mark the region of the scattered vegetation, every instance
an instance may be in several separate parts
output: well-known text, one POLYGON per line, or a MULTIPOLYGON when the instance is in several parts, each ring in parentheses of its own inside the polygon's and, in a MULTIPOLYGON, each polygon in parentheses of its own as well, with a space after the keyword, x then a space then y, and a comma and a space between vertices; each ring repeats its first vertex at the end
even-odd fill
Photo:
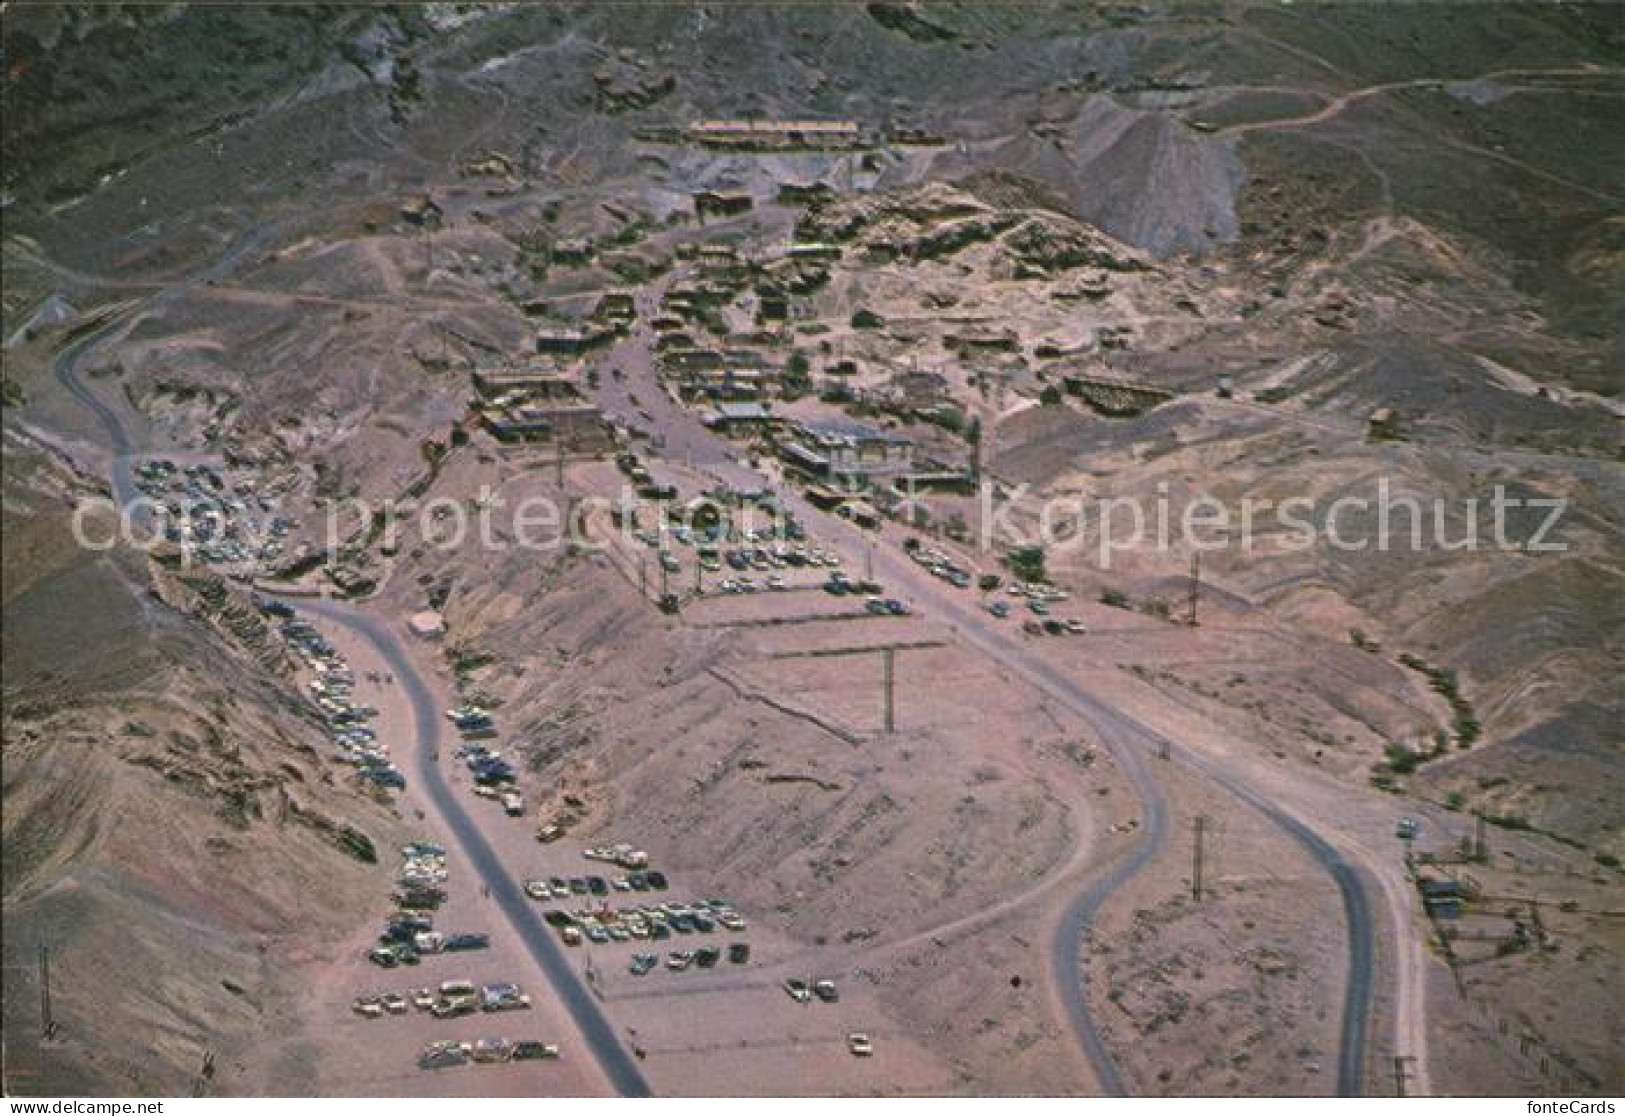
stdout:
POLYGON ((1481 736, 1481 726, 1471 705, 1461 693, 1455 671, 1430 664, 1416 655, 1406 652, 1399 655, 1398 660, 1402 665, 1424 675, 1434 691, 1444 697, 1451 706, 1456 746, 1461 749, 1469 749, 1481 736))
POLYGON ((1363 630, 1356 628, 1349 631, 1349 636, 1351 644, 1358 649, 1370 653, 1381 653, 1382 645, 1377 641, 1369 637, 1363 630))
POLYGON ((1044 547, 1036 545, 1012 549, 1005 557, 1005 563, 1015 577, 1025 581, 1040 583, 1047 582, 1047 577, 1044 547))

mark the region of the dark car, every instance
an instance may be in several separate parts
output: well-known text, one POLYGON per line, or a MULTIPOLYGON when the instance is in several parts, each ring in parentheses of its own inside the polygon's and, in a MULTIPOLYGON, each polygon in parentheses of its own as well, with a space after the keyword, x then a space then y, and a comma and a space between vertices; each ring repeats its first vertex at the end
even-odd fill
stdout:
POLYGON ((632 872, 627 877, 627 883, 635 891, 645 891, 649 890, 650 886, 646 873, 641 872, 632 872))
POLYGON ((657 870, 652 870, 647 873, 647 880, 651 888, 661 891, 667 890, 668 882, 663 873, 657 870))
POLYGON ((399 906, 406 909, 421 910, 431 910, 437 908, 448 899, 446 893, 442 888, 432 887, 404 888, 396 894, 395 899, 399 906))
POLYGON ((704 947, 695 952, 695 964, 702 968, 713 968, 721 957, 721 951, 715 947, 704 947))
POLYGON ((575 921, 572 915, 564 911, 555 909, 544 912, 543 918, 549 925, 559 928, 572 925, 575 921))
POLYGON ((381 787, 396 789, 404 789, 406 785, 406 780, 400 772, 389 768, 369 767, 361 770, 362 777, 381 787))
POLYGON ((445 951, 451 952, 487 949, 490 944, 489 935, 484 933, 461 933, 451 935, 446 938, 444 946, 445 951))
POLYGON ((608 884, 602 877, 596 876, 592 876, 587 878, 586 882, 589 890, 594 896, 602 896, 607 895, 610 889, 608 884))
POLYGON ((750 947, 748 943, 736 942, 728 946, 728 960, 734 964, 743 964, 749 961, 750 953, 750 947))

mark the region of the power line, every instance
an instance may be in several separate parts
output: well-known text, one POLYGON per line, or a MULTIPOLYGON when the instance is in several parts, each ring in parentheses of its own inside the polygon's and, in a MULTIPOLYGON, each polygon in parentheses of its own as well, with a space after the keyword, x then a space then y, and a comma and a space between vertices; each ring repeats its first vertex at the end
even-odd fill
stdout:
POLYGON ((42 1037, 48 1040, 54 1037, 57 1027, 53 1016, 50 987, 50 966, 48 946, 41 944, 39 952, 39 973, 41 1004, 41 1017, 42 1037))
POLYGON ((1200 903, 1203 890, 1204 853, 1204 840, 1207 821, 1206 816, 1198 815, 1193 820, 1192 898, 1200 903))
POLYGON ((1189 579, 1187 622, 1189 626, 1194 627, 1198 625, 1198 604, 1200 588, 1200 551, 1196 551, 1192 555, 1189 579))
POLYGON ((1401 1055, 1394 1055, 1393 1060, 1393 1072, 1396 1097, 1403 1098, 1407 1096, 1407 1072, 1406 1063, 1414 1061, 1413 1056, 1401 1055))
POLYGON ((895 704, 894 699, 895 647, 886 647, 882 652, 884 703, 884 732, 891 735, 895 730, 895 704))

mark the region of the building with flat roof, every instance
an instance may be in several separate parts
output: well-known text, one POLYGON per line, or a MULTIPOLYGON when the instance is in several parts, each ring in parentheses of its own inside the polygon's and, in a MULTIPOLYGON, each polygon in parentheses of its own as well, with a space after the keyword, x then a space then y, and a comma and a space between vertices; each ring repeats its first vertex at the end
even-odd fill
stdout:
POLYGON ((863 144, 863 131, 856 122, 848 120, 782 120, 709 119, 694 121, 683 130, 683 137, 690 142, 706 145, 755 149, 790 149, 847 148, 863 144))
POLYGON ((522 393, 535 400, 578 400, 581 396, 580 386, 575 373, 545 366, 513 367, 476 369, 473 374, 473 387, 483 399, 490 400, 513 393, 522 393))
POLYGON ((582 356, 596 348, 611 343, 621 332, 613 326, 597 323, 563 327, 548 327, 538 330, 535 337, 536 351, 541 354, 565 356, 582 356))
POLYGON ((475 370, 472 379, 476 395, 472 406, 478 420, 495 438, 505 443, 543 443, 566 447, 572 452, 597 453, 615 446, 614 431, 599 408, 585 398, 574 374, 542 365, 475 370))
POLYGON ((598 452, 614 446, 614 435, 599 408, 591 403, 542 403, 522 402, 504 406, 495 406, 481 409, 481 421, 497 440, 508 443, 544 443, 564 448, 572 452, 598 452))
POLYGON ((716 404, 712 411, 704 420, 707 426, 727 434, 753 433, 774 429, 780 422, 766 404, 758 402, 742 402, 724 401, 716 404))
POLYGON ((866 484, 907 474, 913 467, 914 447, 908 439, 868 425, 847 420, 819 419, 795 423, 780 446, 780 455, 788 465, 815 480, 866 484))

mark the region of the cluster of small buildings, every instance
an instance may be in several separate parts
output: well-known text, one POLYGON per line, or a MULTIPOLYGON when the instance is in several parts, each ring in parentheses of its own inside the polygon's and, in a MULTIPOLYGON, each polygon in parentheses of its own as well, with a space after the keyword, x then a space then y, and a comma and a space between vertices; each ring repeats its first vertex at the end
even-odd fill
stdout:
POLYGON ((763 351, 782 341, 772 329, 788 317, 788 298, 782 291, 758 282, 756 286, 758 332, 716 334, 727 327, 720 314, 750 288, 757 277, 755 265, 728 245, 703 245, 694 252, 695 278, 668 288, 653 324, 662 374, 687 402, 763 403, 781 395, 784 370, 763 351))
POLYGON ((485 369, 474 372, 473 381, 476 394, 473 407, 481 424, 498 440, 507 443, 546 444, 568 452, 585 453, 600 452, 614 445, 613 431, 599 407, 586 399, 573 372, 544 365, 519 368, 485 369))
POLYGON ((501 442, 547 444, 567 452, 598 453, 614 446, 614 431, 599 408, 585 397, 578 378, 583 361, 625 336, 636 314, 633 294, 623 291, 606 292, 588 317, 566 325, 546 325, 535 334, 535 356, 523 365, 478 369, 473 374, 474 399, 472 406, 481 424, 501 442))

